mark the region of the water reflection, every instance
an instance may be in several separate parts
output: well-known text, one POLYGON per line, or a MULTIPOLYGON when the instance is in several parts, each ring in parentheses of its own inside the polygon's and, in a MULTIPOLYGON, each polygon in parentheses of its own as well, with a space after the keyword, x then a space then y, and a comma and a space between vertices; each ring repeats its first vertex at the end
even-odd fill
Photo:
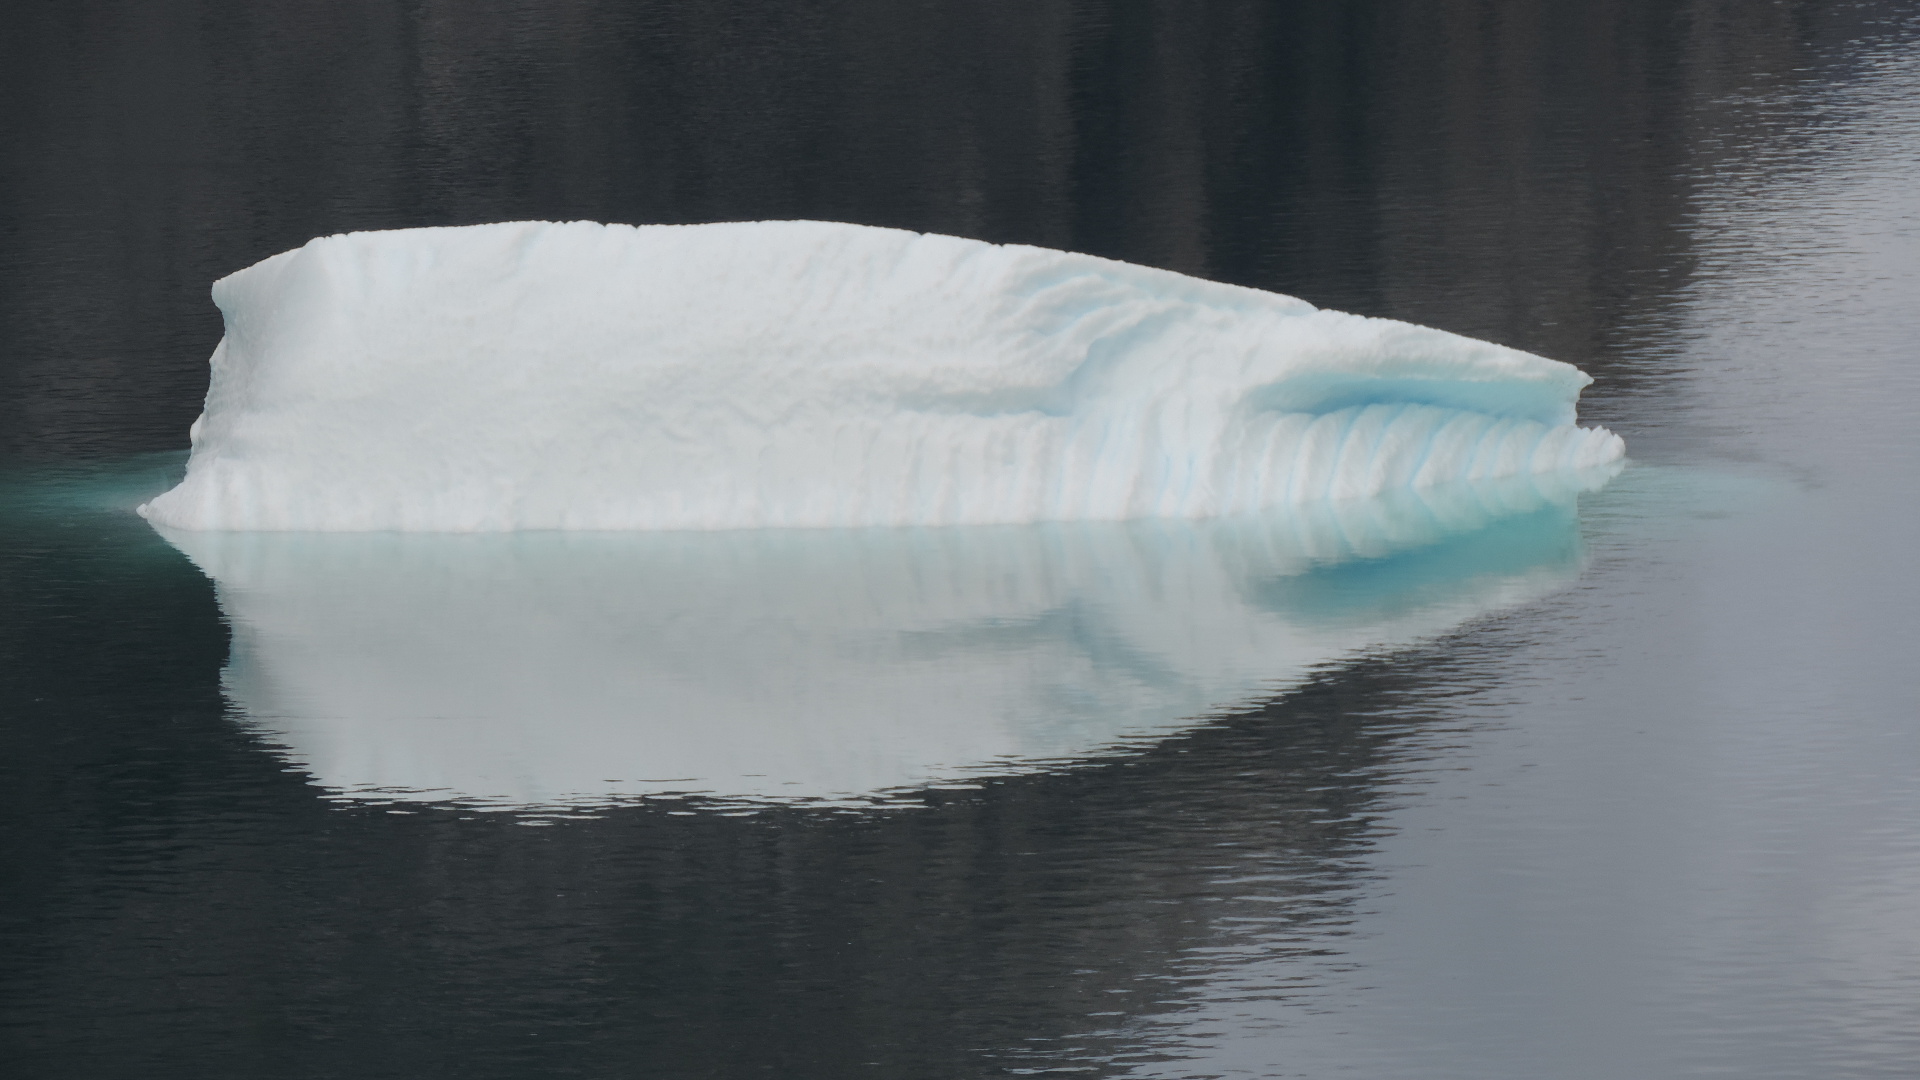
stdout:
POLYGON ((545 533, 489 535, 167 533, 214 581, 234 636, 224 684, 253 729, 326 787, 357 796, 547 807, 681 792, 719 799, 864 801, 879 793, 1072 760, 1176 731, 1200 715, 1274 694, 1328 661, 1433 635, 1481 614, 1543 595, 1577 574, 1582 557, 1573 500, 1609 472, 1458 487, 1260 519, 920 530, 827 530, 641 534, 545 533))

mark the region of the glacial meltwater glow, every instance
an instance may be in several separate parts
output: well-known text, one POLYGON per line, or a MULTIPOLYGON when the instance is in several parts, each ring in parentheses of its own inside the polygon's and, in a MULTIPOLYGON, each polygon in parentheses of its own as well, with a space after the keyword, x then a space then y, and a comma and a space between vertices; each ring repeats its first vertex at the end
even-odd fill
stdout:
POLYGON ((1596 469, 1622 458, 1618 436, 1574 426, 1576 397, 1591 380, 1571 365, 1433 329, 1317 309, 1299 299, 1084 255, 849 224, 796 221, 641 227, 537 222, 329 235, 220 279, 213 293, 227 320, 184 483, 141 509, 156 524, 183 529, 459 532, 941 525, 1211 517, 1489 479, 1596 469))

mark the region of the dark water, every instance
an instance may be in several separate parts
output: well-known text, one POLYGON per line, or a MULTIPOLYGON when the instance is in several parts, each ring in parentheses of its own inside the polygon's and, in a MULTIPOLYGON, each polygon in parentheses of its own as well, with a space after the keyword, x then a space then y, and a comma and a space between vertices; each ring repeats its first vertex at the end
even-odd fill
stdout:
POLYGON ((1920 511, 1920 8, 1911 3, 771 3, 8 3, 0 43, 0 578, 0 1065, 27 1077, 967 1077, 1012 1074, 1474 1078, 1915 1076, 1920 1058, 1920 511), (1262 604, 1331 634, 1504 570, 1554 567, 1553 587, 1463 607, 1413 639, 1308 666, 1260 701, 1116 752, 963 784, 894 792, 882 808, 643 799, 582 814, 483 812, 457 801, 347 799, 243 711, 215 585, 124 508, 169 482, 220 326, 204 290, 216 276, 329 231, 537 217, 656 222, 814 216, 1093 251, 1481 336, 1577 363, 1597 376, 1582 413, 1625 434, 1636 464, 1571 517, 1513 532, 1278 579, 1262 604))

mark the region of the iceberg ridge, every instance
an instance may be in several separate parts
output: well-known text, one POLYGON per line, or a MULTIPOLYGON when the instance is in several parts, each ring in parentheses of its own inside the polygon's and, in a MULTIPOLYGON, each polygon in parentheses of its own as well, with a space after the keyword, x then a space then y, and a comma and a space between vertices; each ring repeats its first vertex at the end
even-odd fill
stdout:
POLYGON ((670 226, 529 222, 325 236, 221 279, 212 292, 227 321, 184 482, 139 509, 154 523, 187 530, 442 531, 699 529, 937 525, 1220 516, 1453 483, 1593 469, 1623 457, 1617 435, 1574 426, 1576 397, 1591 380, 1573 366, 1434 329, 1323 310, 1293 298, 1084 255, 854 225, 799 221, 670 226))

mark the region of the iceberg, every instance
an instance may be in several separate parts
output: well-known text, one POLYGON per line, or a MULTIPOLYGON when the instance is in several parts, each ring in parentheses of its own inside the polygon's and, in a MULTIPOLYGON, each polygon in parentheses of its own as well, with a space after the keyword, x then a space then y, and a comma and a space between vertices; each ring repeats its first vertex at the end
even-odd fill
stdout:
POLYGON ((1611 475, 1518 479, 1327 503, 1261 517, 947 528, 457 534, 161 531, 211 577, 233 635, 224 688, 244 726, 337 798, 474 805, 508 810, 593 806, 670 796, 749 804, 867 805, 924 787, 1055 768, 1170 737, 1218 711, 1274 698, 1326 664, 1419 640, 1564 587, 1584 564, 1574 497, 1611 475))
POLYGON ((791 221, 669 226, 528 222, 326 236, 220 279, 212 293, 226 320, 184 481, 139 509, 153 523, 176 530, 473 532, 936 526, 1230 516, 1470 482, 1594 469, 1623 456, 1619 437, 1573 424, 1585 374, 1567 364, 1428 328, 1318 309, 1297 299, 1079 254, 846 224, 791 221))

